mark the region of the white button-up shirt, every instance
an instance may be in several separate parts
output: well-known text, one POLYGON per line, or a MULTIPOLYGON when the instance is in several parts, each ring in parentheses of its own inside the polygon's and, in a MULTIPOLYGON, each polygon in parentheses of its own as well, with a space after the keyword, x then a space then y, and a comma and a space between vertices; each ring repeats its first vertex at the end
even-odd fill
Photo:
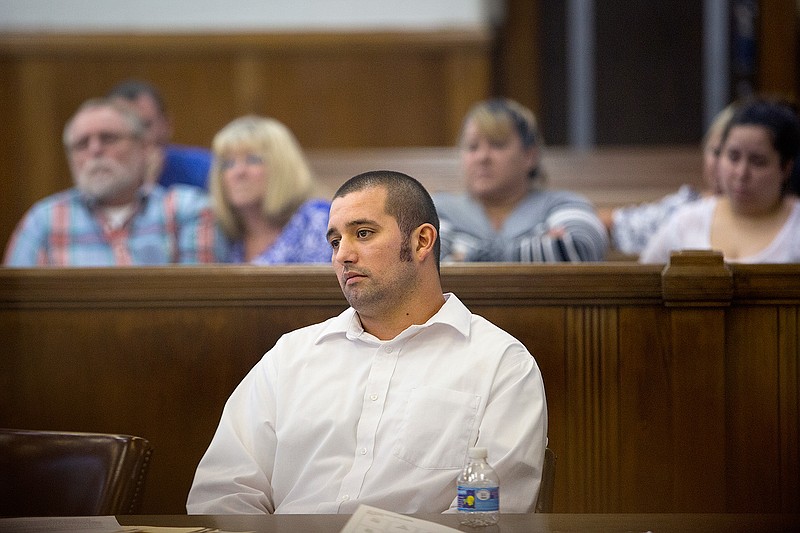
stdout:
POLYGON ((538 494, 547 432, 547 414, 543 382, 536 361, 520 342, 483 318, 473 314, 451 293, 442 307, 426 324, 411 326, 390 341, 382 341, 364 331, 353 308, 330 320, 285 334, 241 382, 226 403, 217 432, 198 467, 186 506, 190 514, 263 513, 353 513, 361 503, 401 513, 442 512, 456 508, 456 480, 471 445, 485 447, 500 479, 501 512, 531 512, 538 494))

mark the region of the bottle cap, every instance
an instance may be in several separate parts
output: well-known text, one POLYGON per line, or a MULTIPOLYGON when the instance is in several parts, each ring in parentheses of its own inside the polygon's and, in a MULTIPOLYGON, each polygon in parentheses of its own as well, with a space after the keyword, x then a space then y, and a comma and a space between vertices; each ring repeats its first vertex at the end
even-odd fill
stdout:
POLYGON ((488 454, 487 448, 483 447, 470 447, 467 455, 471 458, 486 458, 488 454))

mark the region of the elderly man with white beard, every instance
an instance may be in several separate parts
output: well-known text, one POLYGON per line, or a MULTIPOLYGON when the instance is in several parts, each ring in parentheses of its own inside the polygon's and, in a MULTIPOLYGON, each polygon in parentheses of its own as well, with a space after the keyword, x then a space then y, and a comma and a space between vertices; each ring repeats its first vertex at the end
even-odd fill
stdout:
POLYGON ((4 265, 19 267, 46 266, 85 266, 152 265, 175 263, 214 263, 225 257, 224 240, 219 234, 204 191, 191 186, 175 185, 168 189, 146 183, 147 163, 152 146, 148 142, 141 119, 132 107, 111 99, 91 99, 82 104, 64 128, 63 141, 75 187, 42 199, 27 212, 15 230, 8 244, 4 258, 4 265))

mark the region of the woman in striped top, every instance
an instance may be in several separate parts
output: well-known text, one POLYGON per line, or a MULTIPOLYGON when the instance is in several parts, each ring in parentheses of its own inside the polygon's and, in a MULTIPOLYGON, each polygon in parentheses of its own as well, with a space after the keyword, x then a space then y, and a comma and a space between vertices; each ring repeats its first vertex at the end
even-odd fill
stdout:
POLYGON ((466 191, 462 193, 438 193, 434 198, 441 223, 441 261, 540 262, 575 262, 604 260, 609 243, 607 233, 592 204, 584 197, 569 191, 544 188, 540 160, 542 142, 532 111, 507 98, 480 102, 467 115, 462 130, 460 143, 462 167, 466 182, 466 191))

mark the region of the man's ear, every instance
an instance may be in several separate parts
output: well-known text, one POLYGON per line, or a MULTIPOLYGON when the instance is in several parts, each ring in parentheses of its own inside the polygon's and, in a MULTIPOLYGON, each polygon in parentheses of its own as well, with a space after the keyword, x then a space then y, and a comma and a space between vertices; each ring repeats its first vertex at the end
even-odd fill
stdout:
POLYGON ((414 251, 419 261, 423 260, 429 255, 433 253, 434 247, 438 234, 434 226, 428 223, 424 223, 417 228, 414 233, 414 241, 416 244, 414 251))

